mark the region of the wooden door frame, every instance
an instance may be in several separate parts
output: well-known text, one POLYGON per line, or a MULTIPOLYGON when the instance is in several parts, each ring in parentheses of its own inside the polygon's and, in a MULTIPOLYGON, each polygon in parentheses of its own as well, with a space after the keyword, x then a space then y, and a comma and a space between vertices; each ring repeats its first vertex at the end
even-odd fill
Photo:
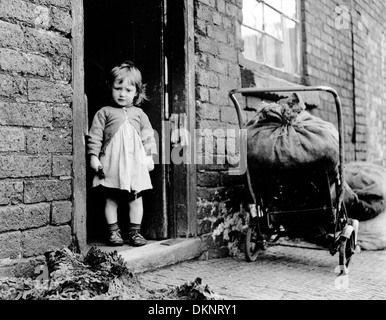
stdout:
POLYGON ((73 91, 73 159, 72 167, 73 177, 73 200, 72 221, 73 243, 78 246, 79 250, 83 252, 87 247, 87 240, 86 219, 87 215, 86 193, 87 189, 86 182, 86 163, 85 140, 85 136, 88 130, 87 126, 88 122, 87 117, 87 102, 85 98, 84 79, 84 27, 83 0, 71 0, 72 10, 72 24, 73 66, 72 71, 73 79, 72 83, 73 91))
POLYGON ((189 159, 188 164, 183 163, 179 165, 171 163, 170 177, 172 185, 170 207, 172 222, 169 232, 172 237, 188 237, 197 235, 197 213, 196 178, 195 149, 195 137, 194 130, 196 126, 195 85, 195 72, 194 27, 194 0, 188 0, 178 1, 168 0, 171 4, 167 10, 174 10, 170 16, 168 13, 168 22, 175 25, 168 27, 169 37, 169 59, 170 63, 169 78, 171 81, 169 89, 170 103, 172 112, 179 115, 186 114, 187 118, 187 130, 190 134, 190 142, 185 151, 189 159))
MULTIPOLYGON (((184 0, 179 2, 178 12, 174 15, 175 23, 182 24, 183 28, 176 28, 170 36, 175 36, 170 47, 170 54, 175 60, 169 74, 175 80, 171 82, 170 91, 170 102, 173 112, 187 114, 187 129, 192 138, 187 148, 190 159, 190 164, 175 165, 171 163, 170 177, 171 183, 171 200, 169 204, 170 212, 170 228, 169 233, 171 237, 192 236, 197 235, 196 204, 196 166, 194 162, 195 149, 194 132, 196 122, 195 113, 195 81, 194 58, 194 11, 193 0, 184 0)), ((73 162, 72 170, 73 174, 73 211, 72 219, 73 241, 83 253, 87 247, 87 229, 86 225, 87 211, 86 161, 85 136, 88 130, 87 109, 87 102, 85 98, 84 77, 84 19, 83 0, 71 0, 72 10, 72 26, 73 64, 72 72, 73 76, 72 86, 73 92, 73 162)))

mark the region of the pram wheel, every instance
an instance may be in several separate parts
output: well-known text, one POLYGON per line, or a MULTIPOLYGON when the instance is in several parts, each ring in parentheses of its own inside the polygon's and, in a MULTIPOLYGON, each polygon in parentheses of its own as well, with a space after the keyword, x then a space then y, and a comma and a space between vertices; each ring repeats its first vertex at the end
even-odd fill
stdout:
POLYGON ((266 246, 263 240, 259 239, 259 235, 258 226, 256 225, 252 225, 248 227, 246 235, 245 244, 245 254, 246 260, 249 262, 255 262, 258 256, 261 251, 266 250, 266 246))
POLYGON ((348 275, 350 271, 352 264, 353 260, 353 256, 355 252, 356 247, 355 242, 355 231, 352 231, 352 232, 349 238, 343 237, 340 238, 339 251, 339 263, 341 274, 346 275, 348 275))

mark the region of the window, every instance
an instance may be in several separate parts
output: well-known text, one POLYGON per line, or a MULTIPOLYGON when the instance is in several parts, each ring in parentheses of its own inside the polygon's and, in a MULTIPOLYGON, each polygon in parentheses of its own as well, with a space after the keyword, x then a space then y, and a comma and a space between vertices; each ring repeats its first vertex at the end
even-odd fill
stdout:
POLYGON ((300 9, 299 0, 243 0, 243 22, 241 28, 242 37, 244 41, 244 57, 249 60, 255 61, 283 71, 292 74, 300 74, 300 30, 299 15, 300 9))

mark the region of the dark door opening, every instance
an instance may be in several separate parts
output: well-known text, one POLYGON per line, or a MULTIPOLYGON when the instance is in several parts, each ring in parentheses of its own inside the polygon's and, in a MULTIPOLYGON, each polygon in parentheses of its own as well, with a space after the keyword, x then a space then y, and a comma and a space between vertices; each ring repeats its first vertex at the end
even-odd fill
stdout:
MULTIPOLYGON (((88 120, 90 125, 97 110, 109 103, 109 93, 106 89, 105 77, 114 65, 124 60, 132 60, 142 72, 143 81, 147 86, 147 95, 151 99, 141 106, 148 116, 158 136, 158 149, 160 160, 163 150, 162 136, 164 108, 164 80, 165 68, 163 32, 164 18, 164 11, 163 1, 145 0, 133 0, 129 1, 117 0, 112 6, 111 1, 101 0, 97 1, 84 1, 85 45, 85 88, 88 104, 88 120)), ((169 238, 170 228, 168 216, 168 209, 166 183, 166 166, 157 164, 155 170, 151 172, 153 189, 146 191, 143 197, 144 201, 144 216, 142 224, 142 233, 148 239, 159 240, 169 238)), ((90 189, 92 175, 88 166, 87 171, 87 238, 89 243, 95 241, 104 241, 106 230, 104 214, 104 198, 96 191, 90 189)), ((123 231, 128 223, 128 207, 121 207, 119 211, 119 217, 123 231)))

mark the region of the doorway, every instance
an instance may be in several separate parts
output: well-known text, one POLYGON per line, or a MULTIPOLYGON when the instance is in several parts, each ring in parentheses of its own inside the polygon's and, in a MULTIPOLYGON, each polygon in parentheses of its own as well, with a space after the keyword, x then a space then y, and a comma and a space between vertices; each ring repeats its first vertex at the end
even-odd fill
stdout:
MULTIPOLYGON (((164 1, 144 0, 115 0, 113 6, 111 1, 100 0, 98 1, 83 1, 84 11, 84 56, 85 78, 85 91, 87 99, 88 122, 90 126, 95 114, 101 107, 109 103, 109 93, 106 89, 106 77, 112 67, 124 60, 132 60, 141 71, 149 99, 141 106, 149 118, 156 133, 159 160, 164 152, 164 141, 163 132, 165 105, 165 76, 167 72, 165 62, 165 8, 164 1)), ((162 164, 155 167, 151 174, 153 189, 144 192, 144 216, 142 224, 142 233, 147 239, 160 240, 172 237, 170 230, 173 230, 173 219, 170 215, 168 195, 171 187, 167 184, 169 172, 168 166, 162 164)), ((89 166, 87 166, 87 242, 103 241, 106 233, 106 224, 103 211, 104 203, 103 196, 90 188, 92 177, 89 166)), ((121 207, 119 211, 119 219, 123 222, 121 226, 123 233, 128 224, 128 207, 121 207)))

